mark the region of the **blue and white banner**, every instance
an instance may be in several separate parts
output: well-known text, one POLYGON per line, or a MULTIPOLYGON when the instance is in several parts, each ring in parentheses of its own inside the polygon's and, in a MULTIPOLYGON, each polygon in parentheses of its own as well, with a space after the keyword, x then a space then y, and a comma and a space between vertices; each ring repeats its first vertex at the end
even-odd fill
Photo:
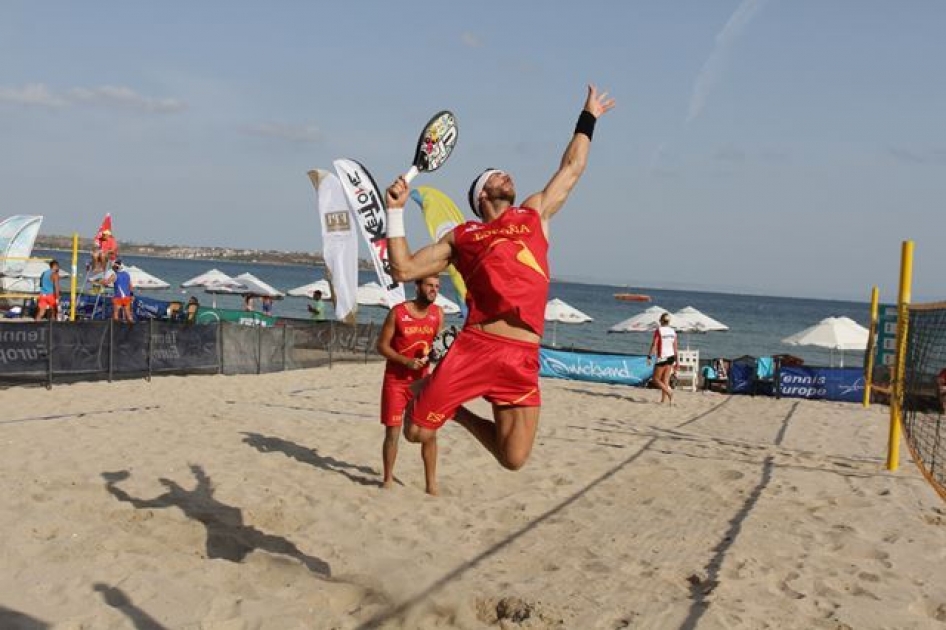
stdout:
POLYGON ((653 367, 647 364, 646 357, 640 356, 581 353, 553 350, 542 347, 540 351, 540 376, 595 382, 631 385, 642 385, 653 375, 653 367))
POLYGON ((862 368, 842 368, 791 366, 783 366, 780 370, 779 382, 780 392, 783 397, 793 398, 822 399, 835 401, 862 402, 865 382, 862 368))

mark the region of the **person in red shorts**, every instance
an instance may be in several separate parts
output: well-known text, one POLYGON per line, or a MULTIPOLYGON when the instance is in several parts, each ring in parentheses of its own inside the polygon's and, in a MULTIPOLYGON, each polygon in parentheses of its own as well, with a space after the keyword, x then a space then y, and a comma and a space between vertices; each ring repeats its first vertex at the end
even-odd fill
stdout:
MULTIPOLYGON (((383 484, 385 488, 392 488, 394 480, 393 473, 404 412, 412 396, 411 385, 427 374, 429 367, 429 354, 433 340, 443 327, 443 313, 441 308, 434 303, 440 290, 440 282, 437 275, 416 280, 416 297, 412 300, 406 301, 393 307, 384 321, 377 343, 377 351, 387 359, 381 397, 381 423, 386 427, 382 449, 383 467, 384 471, 383 484)), ((435 437, 423 444, 421 449, 425 472, 426 492, 432 495, 438 494, 436 477, 437 443, 435 437)))
POLYGON ((60 280, 59 273, 60 267, 58 261, 54 259, 49 262, 49 268, 42 273, 40 279, 40 289, 38 303, 38 310, 35 318, 37 321, 45 318, 47 312, 50 313, 51 319, 55 320, 58 316, 58 307, 60 295, 60 280))
POLYGON ((585 104, 559 166, 543 190, 528 196, 520 206, 515 205, 516 192, 512 177, 500 170, 490 169, 478 176, 469 189, 469 202, 474 213, 482 220, 463 223, 434 243, 412 254, 405 238, 403 211, 410 190, 401 177, 386 190, 388 245, 394 280, 405 281, 440 273, 452 262, 467 284, 468 320, 443 360, 407 407, 403 431, 407 440, 424 444, 435 439, 437 430, 451 417, 461 424, 507 469, 517 470, 527 462, 537 431, 541 401, 538 382, 540 341, 544 326, 544 313, 550 276, 547 258, 549 220, 561 209, 586 167, 596 119, 613 108, 616 102, 589 84, 585 104), (461 405, 480 396, 492 404, 492 420, 478 416, 461 405))

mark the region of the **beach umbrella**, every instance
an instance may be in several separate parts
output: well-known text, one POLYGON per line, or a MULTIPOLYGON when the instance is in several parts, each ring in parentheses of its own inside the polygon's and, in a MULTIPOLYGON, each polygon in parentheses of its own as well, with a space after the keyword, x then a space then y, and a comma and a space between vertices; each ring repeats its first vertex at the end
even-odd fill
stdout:
POLYGON ((662 314, 670 312, 663 308, 655 305, 646 309, 642 312, 610 327, 608 332, 647 332, 655 330, 659 325, 659 320, 662 314))
POLYGON ((369 282, 358 287, 356 295, 356 300, 359 305, 370 306, 377 306, 387 308, 391 308, 387 301, 386 293, 382 287, 376 282, 369 282))
POLYGON ((303 297, 310 298, 315 290, 320 290, 324 299, 331 299, 332 295, 330 284, 327 280, 323 279, 288 290, 287 295, 294 297, 303 297))
POLYGON ((671 326, 678 331, 683 332, 695 332, 699 333, 730 330, 728 326, 708 316, 691 306, 688 306, 674 313, 671 314, 671 326))
POLYGON ((239 275, 233 279, 244 285, 245 289, 234 292, 244 295, 249 295, 279 299, 283 298, 286 295, 252 274, 247 272, 239 275))
POLYGON ((206 288, 210 287, 217 288, 224 288, 228 287, 236 289, 242 287, 241 283, 228 275, 214 268, 182 283, 180 287, 187 288, 206 288))
POLYGON ((840 367, 843 367, 843 350, 866 350, 869 336, 869 330, 848 317, 828 317, 816 324, 797 333, 783 339, 782 343, 790 345, 803 345, 827 348, 831 353, 831 361, 833 365, 833 350, 840 350, 840 367))
POLYGON ((442 308, 444 314, 450 315, 457 314, 461 312, 459 305, 440 293, 438 293, 435 303, 442 308))
POLYGON ((163 280, 151 274, 136 266, 124 266, 122 269, 130 274, 133 286, 135 290, 153 290, 168 289, 171 285, 163 280))
POLYGON ((687 334, 687 347, 689 350, 689 333, 703 333, 729 330, 728 326, 706 315, 690 305, 671 314, 671 326, 678 332, 687 334))
POLYGON ((574 324, 578 324, 593 321, 591 317, 558 298, 553 298, 547 302, 545 309, 544 320, 553 322, 552 345, 556 345, 557 341, 557 326, 559 322, 574 324))

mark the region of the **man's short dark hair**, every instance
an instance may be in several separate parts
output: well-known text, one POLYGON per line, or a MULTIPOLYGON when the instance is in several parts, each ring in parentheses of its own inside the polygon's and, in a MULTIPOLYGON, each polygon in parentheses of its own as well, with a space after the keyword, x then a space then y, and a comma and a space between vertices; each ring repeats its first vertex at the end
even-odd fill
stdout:
POLYGON ((54 266, 59 266, 59 264, 58 260, 54 259, 53 259, 49 261, 49 265, 51 269, 54 266))
POLYGON ((315 299, 319 299, 322 297, 322 293, 321 290, 317 290, 313 291, 313 298, 315 299))

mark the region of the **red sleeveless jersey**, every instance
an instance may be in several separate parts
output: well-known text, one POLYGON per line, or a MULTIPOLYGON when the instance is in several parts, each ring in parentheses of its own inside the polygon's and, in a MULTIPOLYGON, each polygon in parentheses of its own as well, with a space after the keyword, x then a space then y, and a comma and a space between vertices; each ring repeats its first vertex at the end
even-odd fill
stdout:
MULTIPOLYGON (((443 318, 441 307, 431 304, 428 308, 426 316, 421 318, 414 317, 407 307, 407 301, 393 306, 395 331, 391 341, 391 347, 401 355, 412 358, 421 358, 427 356, 431 348, 432 342, 439 330, 443 318)), ((385 378, 399 380, 415 380, 425 375, 427 369, 417 370, 412 370, 400 363, 388 361, 386 367, 385 378)))
POLYGON ((510 207, 501 216, 487 224, 470 221, 454 228, 455 265, 466 283, 468 312, 467 324, 476 324, 493 320, 506 313, 512 312, 537 334, 541 336, 544 328, 544 316, 550 278, 547 256, 548 242, 543 231, 540 212, 530 208, 510 207))

